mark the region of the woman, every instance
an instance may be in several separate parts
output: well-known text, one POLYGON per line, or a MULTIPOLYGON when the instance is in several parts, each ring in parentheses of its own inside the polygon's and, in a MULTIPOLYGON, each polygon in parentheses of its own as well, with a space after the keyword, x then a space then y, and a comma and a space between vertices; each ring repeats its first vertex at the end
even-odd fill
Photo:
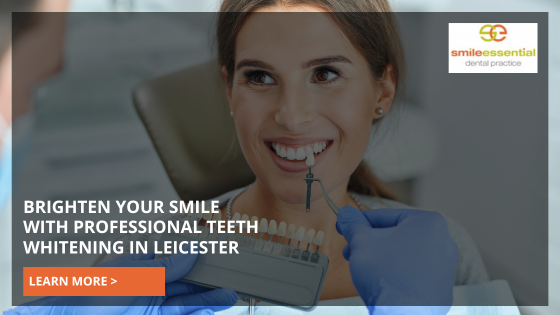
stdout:
MULTIPOLYGON (((354 297, 358 295, 352 283, 348 263, 340 254, 347 242, 335 230, 336 218, 324 200, 318 184, 313 185, 311 211, 305 212, 306 184, 303 180, 308 170, 305 160, 307 146, 313 150, 315 162, 312 171, 316 177, 322 179, 331 198, 338 206, 349 205, 362 210, 381 208, 410 208, 395 201, 394 196, 377 181, 362 160, 368 146, 372 124, 379 123, 391 108, 397 89, 401 85, 403 69, 403 56, 394 21, 387 1, 244 1, 224 0, 218 22, 217 35, 219 59, 229 105, 243 153, 256 176, 256 181, 250 186, 219 197, 224 218, 236 212, 316 230, 324 231, 325 239, 320 249, 331 261, 321 296, 321 301, 354 297), (271 12, 307 12, 303 13, 275 13, 271 12)), ((460 285, 488 281, 488 276, 475 245, 467 233, 457 223, 447 219, 450 233, 459 247, 460 253, 455 284, 460 285)))

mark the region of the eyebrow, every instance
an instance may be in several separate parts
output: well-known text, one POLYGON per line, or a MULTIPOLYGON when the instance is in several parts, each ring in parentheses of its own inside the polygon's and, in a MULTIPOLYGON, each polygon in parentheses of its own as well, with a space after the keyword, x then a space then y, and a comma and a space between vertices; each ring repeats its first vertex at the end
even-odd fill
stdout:
POLYGON ((325 57, 323 58, 313 59, 303 63, 301 68, 306 68, 314 66, 330 64, 331 63, 342 62, 352 64, 352 62, 347 58, 341 55, 334 55, 332 56, 325 57))
POLYGON ((257 60, 245 59, 239 62, 236 67, 236 71, 243 67, 254 67, 266 69, 270 70, 274 70, 274 66, 273 68, 270 64, 257 60))
MULTIPOLYGON (((303 69, 314 66, 324 65, 332 63, 341 62, 352 64, 352 62, 347 58, 341 55, 334 55, 310 60, 301 64, 303 69)), ((244 59, 239 62, 236 66, 236 71, 244 67, 253 67, 266 69, 270 70, 274 70, 274 67, 267 63, 262 61, 250 59, 244 59)))

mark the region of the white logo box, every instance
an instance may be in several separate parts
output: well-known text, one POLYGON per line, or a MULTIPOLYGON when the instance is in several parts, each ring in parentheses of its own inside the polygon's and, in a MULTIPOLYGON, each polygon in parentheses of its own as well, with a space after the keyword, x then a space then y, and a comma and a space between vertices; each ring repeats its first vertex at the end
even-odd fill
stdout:
MULTIPOLYGON (((448 49, 449 73, 538 73, 538 23, 449 23, 449 45, 448 49), (484 41, 481 36, 487 39, 491 39, 489 34, 480 34, 481 28, 485 25, 501 25, 506 29, 507 35, 499 34, 504 30, 497 26, 495 29, 498 34, 494 38, 500 39, 505 36, 502 41, 484 41), (497 56, 499 50, 504 53, 514 51, 518 54, 521 49, 521 54, 528 54, 528 50, 535 56, 497 56), (487 51, 488 56, 464 56, 464 52, 469 50, 482 52, 487 51), (496 56, 490 56, 493 50, 496 56), (458 56, 453 56, 454 50, 458 56)), ((483 31, 488 32, 493 29, 487 26, 483 31)))

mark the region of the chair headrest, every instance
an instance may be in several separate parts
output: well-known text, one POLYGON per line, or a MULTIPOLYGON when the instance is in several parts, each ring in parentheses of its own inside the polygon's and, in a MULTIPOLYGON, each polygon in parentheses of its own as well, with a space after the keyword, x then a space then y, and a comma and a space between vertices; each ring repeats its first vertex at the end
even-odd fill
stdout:
POLYGON ((230 116, 223 85, 217 63, 213 60, 197 66, 155 78, 140 84, 135 88, 133 95, 135 107, 149 134, 175 189, 183 200, 203 200, 212 198, 233 189, 241 187, 254 181, 255 177, 243 155, 236 136, 234 121, 230 116))

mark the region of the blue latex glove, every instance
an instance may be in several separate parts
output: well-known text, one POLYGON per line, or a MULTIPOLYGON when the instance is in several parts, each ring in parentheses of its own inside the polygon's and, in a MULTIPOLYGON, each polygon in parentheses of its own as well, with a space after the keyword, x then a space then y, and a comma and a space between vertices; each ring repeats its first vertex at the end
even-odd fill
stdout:
POLYGON ((165 267, 166 295, 161 297, 46 297, 3 312, 8 315, 16 314, 59 315, 84 314, 125 315, 145 314, 162 315, 174 315, 191 314, 204 315, 227 309, 234 305, 238 299, 237 292, 226 288, 212 290, 177 281, 185 275, 192 267, 196 259, 197 254, 177 254, 164 258, 154 260, 154 253, 121 256, 111 261, 100 264, 99 267, 165 267), (71 306, 78 305, 130 305, 132 306, 71 306))
POLYGON ((348 242, 343 251, 344 258, 349 261, 353 284, 372 314, 447 314, 453 301, 453 288, 459 252, 457 246, 449 234, 446 222, 442 215, 436 212, 406 209, 382 209, 361 211, 349 206, 340 209, 337 219, 336 229, 348 242))

